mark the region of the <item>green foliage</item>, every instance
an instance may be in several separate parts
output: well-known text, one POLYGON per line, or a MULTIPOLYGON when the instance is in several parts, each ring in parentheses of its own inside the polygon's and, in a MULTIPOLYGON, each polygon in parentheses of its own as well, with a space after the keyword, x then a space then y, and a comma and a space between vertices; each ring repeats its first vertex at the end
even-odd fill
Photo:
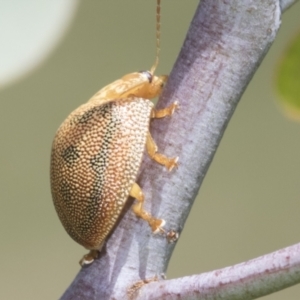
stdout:
POLYGON ((280 97, 280 103, 284 110, 287 116, 294 120, 300 121, 300 31, 299 34, 293 39, 288 47, 285 52, 284 56, 279 65, 278 72, 276 80, 277 89, 279 93, 280 97))

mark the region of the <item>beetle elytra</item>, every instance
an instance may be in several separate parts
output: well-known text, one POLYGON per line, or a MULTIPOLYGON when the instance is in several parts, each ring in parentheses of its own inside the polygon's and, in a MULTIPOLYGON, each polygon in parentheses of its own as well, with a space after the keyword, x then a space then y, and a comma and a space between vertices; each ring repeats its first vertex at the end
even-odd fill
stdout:
POLYGON ((111 231, 120 215, 129 195, 137 200, 132 208, 135 214, 148 222, 153 232, 161 231, 165 220, 155 218, 143 209, 144 195, 136 180, 145 147, 152 159, 170 170, 177 165, 178 158, 169 158, 157 152, 157 147, 149 131, 150 119, 171 116, 178 105, 176 102, 161 110, 156 110, 150 100, 160 94, 168 76, 155 76, 154 72, 158 63, 160 16, 160 0, 157 0, 157 49, 156 62, 150 71, 138 72, 128 74, 103 88, 93 96, 90 100, 73 111, 62 124, 57 131, 52 145, 51 162, 51 188, 54 204, 59 217, 68 234, 78 243, 90 250, 90 253, 84 256, 79 264, 83 265, 91 263, 97 256, 107 236, 111 231))

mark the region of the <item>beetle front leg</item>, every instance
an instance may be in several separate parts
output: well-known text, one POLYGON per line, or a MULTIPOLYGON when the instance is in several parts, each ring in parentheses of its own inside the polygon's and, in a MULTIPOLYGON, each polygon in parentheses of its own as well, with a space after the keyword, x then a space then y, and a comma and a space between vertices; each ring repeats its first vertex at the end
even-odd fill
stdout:
POLYGON ((137 200, 137 203, 134 204, 132 208, 133 212, 139 217, 148 222, 151 228, 154 233, 158 233, 159 231, 163 232, 165 231, 161 228, 164 226, 165 222, 163 219, 157 219, 143 209, 144 199, 144 195, 141 189, 137 183, 134 183, 132 187, 130 192, 130 196, 131 196, 137 200))
POLYGON ((148 153, 150 157, 158 163, 165 166, 170 172, 174 167, 178 166, 177 165, 178 157, 173 158, 169 158, 164 155, 157 152, 157 146, 150 133, 149 131, 148 133, 146 143, 146 148, 148 153))
POLYGON ((155 108, 153 109, 152 110, 151 114, 151 118, 162 118, 164 117, 173 115, 174 112, 179 106, 177 101, 176 101, 169 106, 163 109, 156 110, 155 108))

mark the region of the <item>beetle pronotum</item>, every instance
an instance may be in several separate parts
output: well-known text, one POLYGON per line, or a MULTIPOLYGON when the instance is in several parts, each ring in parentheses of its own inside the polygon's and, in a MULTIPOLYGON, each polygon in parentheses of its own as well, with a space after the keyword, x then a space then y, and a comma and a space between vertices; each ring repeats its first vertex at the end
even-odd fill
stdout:
POLYGON ((136 201, 132 208, 136 215, 148 222, 153 232, 162 231, 164 220, 155 218, 143 209, 144 195, 136 180, 145 147, 152 159, 163 165, 169 170, 176 166, 178 158, 169 158, 157 152, 157 147, 149 131, 150 119, 163 117, 172 115, 177 106, 176 102, 161 110, 154 109, 153 104, 149 99, 159 96, 168 76, 155 76, 154 72, 158 64, 160 36, 160 0, 157 0, 157 16, 156 29, 157 43, 156 60, 150 71, 131 73, 108 85, 95 94, 90 100, 71 113, 58 129, 53 142, 51 157, 51 188, 54 204, 59 217, 64 227, 71 237, 90 251, 81 261, 81 265, 89 264, 96 258, 107 236, 115 224, 129 196, 135 197, 136 201))

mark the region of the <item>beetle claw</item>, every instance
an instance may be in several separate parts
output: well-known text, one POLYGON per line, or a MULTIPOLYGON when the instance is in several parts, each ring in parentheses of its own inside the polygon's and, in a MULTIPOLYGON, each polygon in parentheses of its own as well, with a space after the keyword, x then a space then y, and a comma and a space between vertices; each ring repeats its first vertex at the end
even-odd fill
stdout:
POLYGON ((172 105, 171 114, 169 115, 174 115, 172 114, 176 111, 174 110, 178 110, 180 107, 178 101, 175 101, 172 105))
POLYGON ((150 225, 153 232, 153 234, 164 233, 165 233, 165 231, 162 227, 166 224, 165 220, 161 219, 152 219, 150 225))
POLYGON ((174 167, 178 167, 178 163, 179 157, 177 157, 169 159, 168 165, 166 165, 166 166, 169 172, 170 170, 171 172, 174 167))

